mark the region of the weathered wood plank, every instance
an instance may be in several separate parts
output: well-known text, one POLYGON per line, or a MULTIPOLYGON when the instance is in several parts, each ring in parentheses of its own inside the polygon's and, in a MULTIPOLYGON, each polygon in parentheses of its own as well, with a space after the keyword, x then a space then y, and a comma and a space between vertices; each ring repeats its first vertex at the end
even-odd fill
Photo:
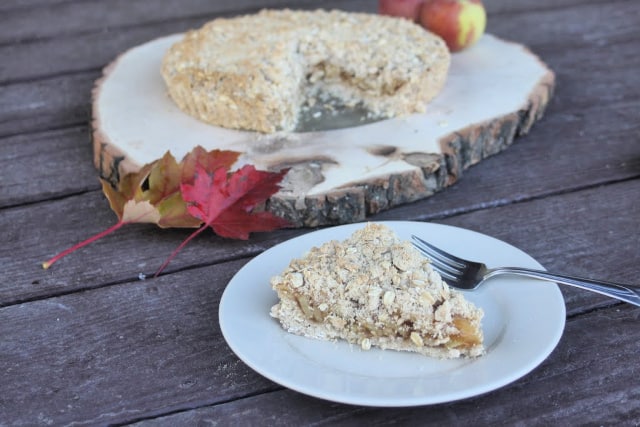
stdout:
POLYGON ((485 209, 573 189, 604 184, 609 181, 638 177, 640 173, 640 147, 628 143, 640 130, 637 120, 631 119, 639 114, 640 104, 635 105, 620 105, 604 110, 565 110, 553 105, 547 115, 534 131, 499 156, 485 160, 482 165, 468 169, 460 182, 421 203, 401 206, 389 212, 379 214, 376 218, 401 218, 406 217, 428 219, 451 216, 474 210, 485 209), (618 178, 613 178, 612 170, 618 178))
POLYGON ((90 116, 91 90, 95 80, 100 76, 99 72, 91 72, 71 76, 55 77, 35 82, 15 84, 6 86, 0 86, 0 137, 37 132, 74 126, 88 122, 90 116))
POLYGON ((99 1, 75 1, 43 3, 34 7, 9 9, 5 5, 5 11, 0 17, 0 44, 6 44, 61 37, 65 39, 88 33, 102 34, 102 36, 116 34, 129 27, 149 26, 172 21, 184 29, 190 28, 176 22, 181 20, 201 22, 221 16, 255 12, 263 8, 297 8, 304 9, 320 7, 375 11, 378 7, 375 2, 363 0, 331 0, 327 1, 309 0, 239 0, 232 2, 215 2, 204 0, 185 0, 178 2, 167 0, 146 1, 110 0, 109 2, 99 1), (34 26, 33 21, 41 24, 34 26))
MULTIPOLYGON (((59 262, 48 270, 43 270, 41 264, 57 253, 113 225, 118 220, 101 193, 93 192, 64 199, 17 209, 6 209, 0 212, 4 243, 0 248, 0 278, 5 279, 0 285, 0 306, 54 294, 64 293, 126 281, 134 280, 141 275, 152 276, 169 254, 193 231, 188 229, 169 229, 163 230, 148 224, 130 225, 59 262)), ((195 239, 172 261, 166 272, 254 255, 282 240, 303 233, 288 229, 279 233, 267 233, 254 235, 250 241, 232 241, 220 238, 211 232, 204 233, 200 239, 195 239)))
POLYGON ((75 193, 100 190, 100 184, 93 166, 86 160, 92 157, 89 132, 86 126, 34 134, 20 135, 0 140, 0 168, 2 176, 0 183, 0 208, 15 205, 64 196, 75 193))
MULTIPOLYGON (((263 0, 240 0, 229 5, 199 0, 180 2, 135 0, 114 12, 106 10, 124 0, 3 0, 0 11, 28 11, 36 18, 17 29, 0 13, 0 46, 7 47, 23 39, 26 54, 16 63, 11 56, 0 67, 0 75, 25 83, 0 86, 0 135, 28 134, 0 139, 0 207, 0 227, 3 239, 0 248, 0 306, 0 334, 0 424, 21 425, 83 423, 94 424, 123 423, 172 414, 156 421, 160 426, 210 421, 235 425, 275 422, 283 424, 520 424, 635 425, 640 417, 640 389, 638 381, 638 309, 578 290, 564 290, 570 317, 561 345, 538 370, 503 390, 463 402, 413 409, 369 409, 328 403, 279 388, 245 367, 224 345, 217 326, 217 307, 222 288, 244 261, 224 261, 250 256, 300 232, 286 231, 254 237, 248 242, 229 242, 209 235, 195 240, 170 264, 171 270, 188 269, 153 280, 133 281, 139 272, 151 273, 189 232, 134 225, 78 253, 46 272, 39 268, 41 260, 116 221, 98 191, 54 201, 45 200, 92 189, 85 180, 91 161, 83 125, 89 118, 89 91, 101 65, 67 50, 76 39, 105 31, 105 40, 92 39, 93 50, 83 54, 110 61, 99 49, 116 45, 145 27, 156 28, 206 16, 206 9, 261 4, 263 0), (70 67, 44 51, 49 47, 74 62, 70 67), (152 4, 161 16, 142 17, 140 11, 152 4), (70 169, 78 174, 78 182, 64 178, 70 169), (63 151, 59 156, 45 152, 49 146, 63 151), (52 166, 48 174, 39 166, 52 166)), ((467 227, 501 238, 531 253, 549 269, 638 283, 640 149, 637 144, 640 91, 637 54, 639 11, 632 1, 576 0, 485 0, 491 14, 488 31, 531 45, 558 73, 558 91, 543 123, 510 150, 468 171, 458 185, 430 199, 385 212, 373 219, 442 218, 440 222, 467 227)))
POLYGON ((569 8, 578 9, 590 5, 608 3, 602 0, 541 0, 534 3, 523 1, 497 0, 484 0, 483 3, 490 18, 498 20, 507 19, 509 15, 516 13, 520 13, 524 12, 529 13, 542 10, 555 10, 569 8))
MULTIPOLYGON (((565 111, 589 108, 603 108, 609 102, 618 102, 636 100, 640 99, 640 88, 634 83, 640 59, 635 54, 637 45, 636 41, 618 43, 605 49, 591 47, 575 48, 570 56, 561 51, 538 52, 557 74, 557 89, 552 104, 565 111), (615 62, 615 67, 606 65, 615 62)), ((90 116, 90 88, 101 73, 98 70, 71 75, 48 78, 32 82, 0 86, 0 136, 10 135, 22 132, 32 132, 62 127, 81 120, 88 121, 90 116)))
MULTIPOLYGON (((42 296, 59 289, 59 283, 67 283, 63 292, 82 288, 83 283, 99 284, 129 279, 140 273, 150 274, 188 232, 179 230, 160 230, 144 226, 127 228, 58 264, 49 272, 41 271, 39 263, 59 251, 113 224, 115 218, 103 197, 97 192, 53 202, 4 211, 0 217, 1 227, 7 231, 5 238, 6 245, 1 258, 9 267, 3 271, 2 303, 42 296), (129 259, 130 254, 139 251, 154 251, 149 257, 129 259), (49 243, 43 248, 40 236, 44 236, 49 243), (35 254, 33 248, 41 248, 35 254)), ((626 143, 630 135, 638 132, 638 123, 631 121, 615 126, 609 126, 618 114, 632 114, 629 110, 620 109, 570 120, 562 126, 584 126, 581 133, 598 136, 581 145, 580 133, 557 144, 552 133, 559 125, 541 127, 542 143, 527 142, 516 146, 496 159, 491 159, 482 167, 470 169, 464 181, 429 200, 400 207, 373 218, 386 219, 435 218, 536 197, 577 187, 637 176, 640 171, 639 158, 636 145, 626 143), (610 147, 598 156, 590 155, 603 146, 610 147), (572 158, 572 153, 586 153, 572 158)), ((70 153, 56 160, 79 173, 79 178, 51 177, 48 168, 40 168, 51 156, 46 147, 50 142, 50 134, 40 134, 32 168, 27 160, 16 161, 5 140, 0 144, 4 167, 10 172, 16 168, 31 176, 32 181, 21 183, 23 175, 8 173, 9 181, 2 179, 2 195, 9 194, 8 202, 19 200, 26 187, 26 198, 21 202, 52 196, 48 192, 61 194, 66 191, 77 192, 97 183, 87 177, 92 177, 85 131, 55 133, 51 140, 57 145, 56 137, 62 138, 62 153, 70 153)), ((259 236, 252 238, 250 250, 239 242, 229 243, 213 237, 196 240, 175 260, 171 267, 180 268, 199 262, 214 262, 225 257, 245 256, 270 245, 276 241, 259 236)), ((547 217, 543 212, 536 235, 545 235, 544 222, 547 217)), ((613 198, 633 203, 637 198, 630 193, 613 198)), ((22 152, 22 136, 10 139, 22 152)), ((604 207, 600 221, 611 214, 604 207)), ((487 218, 483 229, 496 222, 487 218)), ((529 239, 526 233, 519 236, 525 244, 529 239)), ((570 210, 583 209, 579 201, 570 210)), ((604 198, 600 203, 605 206, 610 202, 604 198)), ((549 120, 559 119, 564 116, 552 116, 549 120)), ((525 231, 529 224, 519 225, 525 231)), ((548 255, 551 262, 556 253, 548 255)), ((632 222, 627 226, 639 227, 632 222)))
MULTIPOLYGON (((606 186, 493 209, 488 209, 449 218, 441 222, 475 230, 508 242, 530 254, 549 270, 555 272, 639 285, 638 275, 640 234, 632 230, 640 230, 640 179, 606 186), (624 194, 612 195, 618 190, 622 190, 624 194), (626 197, 623 203, 618 197, 626 197)), ((569 315, 595 307, 602 303, 612 303, 607 298, 570 287, 562 287, 569 315)))
POLYGON ((326 402, 288 390, 282 390, 209 407, 205 407, 134 424, 140 426, 211 425, 248 425, 263 423, 282 425, 311 425, 329 423, 333 425, 453 425, 633 425, 640 417, 640 390, 639 371, 636 358, 640 348, 637 324, 640 319, 640 309, 623 306, 584 315, 568 321, 562 341, 552 355, 538 368, 528 375, 512 384, 487 395, 454 403, 414 408, 366 408, 326 402), (595 372, 606 372, 606 376, 594 375, 595 372))
MULTIPOLYGON (((0 56, 13 58, 0 68, 0 84, 15 81, 21 81, 80 71, 97 70, 113 60, 117 55, 131 47, 154 38, 198 27, 214 17, 210 15, 197 13, 200 9, 196 6, 196 14, 166 21, 154 22, 147 25, 129 26, 115 30, 107 28, 103 30, 15 44, 0 45, 0 56)), ((640 30, 630 23, 634 22, 633 11, 637 9, 633 0, 613 3, 587 5, 577 8, 538 10, 511 14, 508 19, 489 21, 488 31, 506 39, 528 44, 536 52, 545 53, 549 50, 557 49, 558 40, 562 40, 563 53, 568 49, 595 47, 610 44, 610 49, 617 49, 617 44, 640 38, 640 30), (538 22, 544 22, 547 27, 544 32, 539 32, 538 22), (607 16, 607 25, 602 25, 601 16, 607 16), (579 27, 575 24, 580 14, 579 27), (590 37, 584 38, 586 32, 590 37)), ((108 25, 109 16, 115 14, 122 15, 121 9, 107 3, 85 3, 105 10, 106 18, 94 11, 74 12, 70 15, 83 13, 77 20, 69 19, 64 13, 59 15, 66 23, 78 21, 87 26, 85 14, 104 23, 95 25, 108 25)), ((324 7, 338 7, 342 9, 370 11, 373 2, 353 1, 328 3, 324 7)), ((141 6, 131 8, 131 16, 127 15, 122 19, 141 19, 138 15, 148 12, 149 7, 141 6)), ((34 28, 11 20, 11 25, 23 25, 19 28, 34 28)), ((207 8, 218 9, 222 8, 209 1, 207 8)), ((179 6, 167 6, 167 12, 179 6)), ((615 52, 606 51, 606 55, 615 56, 615 52)), ((49 14, 46 8, 36 10, 49 14)), ((301 2, 307 6, 314 2, 301 2)))
POLYGON ((207 18, 196 18, 186 21, 176 21, 160 25, 149 27, 144 26, 131 28, 121 31, 92 33, 80 35, 0 46, 0 54, 13 58, 0 69, 0 84, 6 85, 15 82, 27 82, 50 76, 60 76, 66 74, 92 71, 96 72, 122 52, 127 49, 157 37, 182 31, 192 26, 198 26, 205 22, 207 18), (37 62, 33 58, 43 58, 37 62), (100 49, 95 48, 100 45, 100 49))
MULTIPOLYGON (((4 0, 0 5, 0 9, 4 14, 0 19, 0 44, 7 44, 12 42, 72 35, 81 33, 111 31, 128 26, 148 25, 153 23, 190 18, 194 16, 212 16, 239 13, 246 13, 263 8, 313 8, 318 7, 329 8, 334 7, 375 12, 377 8, 376 2, 361 0, 333 2, 313 0, 241 0, 230 3, 212 2, 204 0, 185 0, 178 4, 169 0, 156 0, 152 2, 145 0, 128 1, 118 0, 108 2, 93 0, 79 0, 75 1, 63 0, 4 0), (37 22, 41 25, 34 26, 32 22, 37 22)), ((491 22, 504 19, 506 15, 551 9, 555 11, 564 8, 578 9, 593 4, 612 3, 599 0, 543 0, 537 1, 534 8, 527 2, 496 0, 484 1, 491 22)))
POLYGON ((122 423, 195 408, 203 408, 158 420, 159 425, 190 424, 191 420, 219 419, 223 425, 233 421, 243 424, 279 416, 282 424, 291 425, 323 420, 396 420, 409 423, 427 415, 437 424, 455 412, 458 420, 473 420, 486 422, 579 420, 624 421, 640 415, 640 387, 636 357, 640 348, 640 331, 635 326, 640 319, 640 308, 623 305, 589 313, 570 319, 559 347, 541 367, 503 390, 458 403, 410 409, 368 409, 323 402, 288 391, 262 394, 280 389, 241 363, 222 342, 217 320, 217 309, 222 290, 232 275, 244 262, 239 261, 175 274, 157 279, 123 284, 0 309, 0 369, 3 389, 12 391, 2 395, 0 419, 16 425, 81 423, 94 424, 122 423), (592 374, 605 369, 606 379, 592 374), (479 415, 477 407, 494 408, 479 415))
POLYGON ((80 293, 0 309, 0 367, 1 389, 0 420, 11 425, 66 424, 75 421, 85 424, 104 425, 176 410, 186 409, 236 398, 249 392, 258 393, 275 389, 273 384, 250 371, 224 346, 217 319, 217 309, 222 290, 232 275, 244 262, 241 261, 141 282, 128 283, 96 291, 80 293))
MULTIPOLYGON (((433 201, 419 207, 423 211, 416 215, 421 218, 434 218, 494 204, 504 204, 524 198, 539 197, 546 194, 638 176, 640 156, 636 145, 627 142, 640 131, 640 122, 631 119, 640 108, 640 103, 613 105, 605 110, 591 109, 573 113, 555 113, 555 106, 536 130, 496 159, 487 159, 483 165, 464 172, 467 177, 453 188, 437 195, 433 201)), ((96 172, 91 164, 90 139, 85 127, 26 135, 0 139, 0 168, 3 178, 0 182, 0 207, 35 201, 99 188, 96 172), (75 171, 62 174, 57 171, 56 165, 63 165, 60 170, 75 171)), ((400 208, 389 215, 396 216, 414 208, 412 204, 400 208)))
MULTIPOLYGON (((0 270, 0 306, 22 301, 132 280, 142 273, 151 275, 168 255, 189 233, 185 230, 161 230, 149 225, 130 226, 74 254, 45 271, 39 266, 42 262, 60 251, 114 223, 116 218, 108 209, 106 202, 97 192, 45 204, 43 209, 36 205, 0 211, 1 227, 6 230, 4 247, 0 247, 0 264, 7 266, 0 270)), ((481 211, 452 217, 440 222, 473 229, 505 240, 525 250, 550 269, 578 275, 587 275, 625 282, 637 281, 637 249, 640 245, 640 236, 629 232, 640 228, 640 202, 637 197, 640 186, 640 179, 628 182, 481 211), (611 200, 617 200, 615 207, 611 205, 611 200)), ((308 230, 287 230, 275 233, 256 234, 249 242, 227 240, 208 234, 191 242, 169 266, 168 272, 254 255, 283 240, 303 233, 308 230)), ((571 312, 610 302, 602 297, 570 289, 565 291, 571 312)), ((417 202, 412 210, 403 212, 395 218, 408 220, 423 214, 417 202)))
POLYGON ((40 7, 44 5, 49 5, 62 3, 70 1, 68 0, 4 0, 0 5, 0 11, 6 12, 10 11, 27 9, 35 7, 40 7))
MULTIPOLYGON (((598 172, 611 172, 617 163, 627 172, 634 172, 633 162, 638 158, 635 145, 626 143, 637 131, 638 120, 634 120, 640 107, 637 101, 640 97, 630 75, 607 76, 605 70, 600 70, 592 76, 582 72, 577 79, 574 68, 558 67, 558 90, 545 119, 526 140, 537 142, 538 148, 517 145, 499 157, 509 156, 530 174, 541 166, 549 154, 553 154, 554 162, 563 161, 562 169, 538 177, 531 183, 538 183, 541 189, 547 187, 549 183, 545 177, 571 180, 575 172, 589 174, 592 167, 598 172), (527 162, 519 161, 511 151, 517 151, 527 162), (614 153, 617 158, 604 160, 608 155, 614 153), (613 81, 617 81, 614 91, 609 84, 613 81), (589 86, 591 91, 582 91, 583 86, 589 86), (592 152, 600 152, 599 156, 591 156, 592 152), (608 103, 608 108, 603 108, 602 102, 608 103), (578 163, 585 167, 576 170, 578 163), (583 159, 576 162, 576 155, 583 159)), ((0 127, 9 126, 9 130, 20 131, 35 129, 42 123, 71 124, 88 120, 88 97, 93 78, 83 75, 70 78, 58 78, 40 82, 36 85, 15 85, 0 89, 0 108, 6 120, 0 127)), ((19 152, 23 150, 39 156, 33 162, 47 162, 48 150, 33 149, 25 144, 14 144, 11 139, 0 140, 0 148, 7 159, 16 156, 27 157, 19 152)), ((83 156, 73 160, 78 164, 90 162, 90 157, 83 156)), ((51 186, 68 181, 67 177, 61 174, 51 186)), ((83 140, 66 140, 70 144, 84 144, 83 140)), ((509 186, 514 178, 510 178, 502 184, 509 186)), ((7 198, 7 191, 2 191, 0 198, 7 198)), ((590 56, 586 55, 584 59, 588 61, 590 56)), ((629 70, 635 72, 633 66, 629 70)), ((78 182, 84 188, 84 183, 78 182)))
MULTIPOLYGON (((525 13, 497 21, 496 34, 526 43, 534 42, 542 45, 533 48, 558 74, 558 88, 556 101, 563 108, 576 103, 581 108, 597 105, 601 109, 603 101, 638 99, 638 85, 633 84, 639 59, 636 53, 638 26, 634 24, 638 18, 633 12, 622 14, 613 10, 611 14, 621 20, 614 26, 605 26, 600 18, 602 5, 593 5, 589 16, 596 15, 597 19, 589 19, 590 27, 584 29, 585 34, 592 34, 587 40, 570 28, 566 34, 561 32, 567 22, 582 22, 580 18, 566 16, 554 26, 549 39, 544 39, 546 32, 541 33, 537 28, 538 22, 546 22, 547 16, 539 16, 537 20, 525 13), (566 51, 555 48, 559 39, 572 45, 571 55, 566 55, 566 51), (609 39, 615 39, 616 43, 606 44, 609 39), (608 28, 622 28, 619 33, 608 28), (625 36, 629 41, 618 41, 625 36), (509 24, 503 32, 500 27, 509 24)), ((55 47, 45 40, 42 49, 31 51, 29 47, 25 47, 25 52, 30 51, 21 61, 11 61, 4 65, 13 71, 4 73, 4 79, 24 78, 35 70, 37 75, 62 72, 66 69, 81 70, 92 68, 96 70, 68 76, 53 77, 37 81, 0 87, 0 136, 57 128, 89 118, 89 102, 88 89, 99 74, 98 69, 112 59, 114 55, 127 48, 126 37, 143 38, 142 34, 147 31, 134 28, 104 40, 92 40, 102 46, 87 56, 83 47, 76 49, 86 55, 78 55, 63 44, 55 47)), ((74 38, 63 39, 74 47, 74 38)))
MULTIPOLYGON (((627 142, 638 130, 637 113, 639 109, 637 88, 628 72, 620 76, 600 70, 590 77, 586 71, 577 79, 570 68, 559 67, 558 77, 559 86, 546 117, 525 140, 526 144, 517 144, 501 155, 499 160, 490 160, 492 165, 515 164, 516 169, 497 166, 505 173, 514 172, 497 186, 504 190, 499 194, 483 191, 473 191, 471 203, 492 203, 484 196, 489 194, 496 198, 510 197, 526 197, 533 193, 526 188, 530 185, 539 190, 555 191, 567 183, 575 182, 584 178, 610 179, 623 172, 621 177, 633 175, 639 170, 635 165, 638 160, 637 146, 627 142), (523 191, 522 173, 527 175, 526 186, 523 191), (617 80, 614 91, 607 84, 617 80), (591 91, 582 91, 583 86, 591 86, 591 91), (609 103, 605 109, 599 102, 609 103), (559 166, 552 171, 553 165, 559 166)), ((88 98, 93 78, 83 75, 70 78, 58 78, 31 85, 14 85, 0 89, 0 109, 7 120, 0 124, 0 130, 6 125, 9 132, 30 130, 46 124, 69 125, 88 120, 88 98)), ((49 151, 39 143, 36 148, 18 141, 27 141, 30 137, 22 137, 17 140, 12 138, 0 140, 0 150, 3 154, 2 159, 33 156, 34 166, 48 161, 49 151)), ((88 145, 89 141, 82 138, 65 139, 59 143, 70 145, 64 149, 81 156, 66 159, 84 168, 92 160, 74 145, 88 145)), ((66 174, 59 174, 42 189, 44 194, 62 194, 62 190, 53 188, 60 186, 78 192, 69 186, 66 174)), ((18 195, 5 189, 0 194, 0 206, 15 202, 14 197, 24 197, 25 193, 18 195)), ((481 177, 489 176, 494 167, 483 163, 481 177)), ((20 179, 11 183, 12 178, 4 178, 0 186, 20 185, 20 179)), ((21 165, 10 162, 4 163, 7 168, 19 169, 21 165)), ((86 188, 86 182, 73 180, 81 188, 86 188)), ((40 175, 36 172, 33 182, 37 182, 40 175)), ((428 209, 436 215, 440 210, 428 209)), ((29 195, 24 201, 35 200, 29 195)), ((595 181, 588 179, 587 186, 595 181)), ((44 141, 36 136, 35 141, 44 141)), ((628 70, 636 74, 633 67, 628 70)), ((37 172, 45 172, 37 167, 37 172)))
POLYGON ((588 46, 599 47, 613 45, 619 42, 625 42, 638 39, 639 29, 631 22, 637 22, 640 17, 636 6, 632 0, 625 0, 612 2, 582 2, 569 5, 565 7, 553 4, 540 8, 531 4, 522 3, 508 6, 509 10, 492 20, 488 15, 487 31, 518 42, 535 46, 539 50, 548 49, 560 49, 565 53, 576 48, 588 46), (607 24, 609 18, 622 27, 614 28, 607 24), (606 23, 602 16, 607 16, 606 23))

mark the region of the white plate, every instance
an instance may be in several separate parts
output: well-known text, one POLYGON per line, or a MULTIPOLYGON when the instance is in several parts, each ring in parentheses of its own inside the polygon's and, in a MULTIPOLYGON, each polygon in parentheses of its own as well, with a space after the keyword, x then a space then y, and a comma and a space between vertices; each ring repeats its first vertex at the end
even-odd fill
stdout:
MULTIPOLYGON (((343 240, 364 224, 351 224, 312 232, 282 243, 264 252, 245 265, 230 281, 220 301, 219 317, 222 333, 231 349, 250 367, 270 380, 302 393, 331 401, 368 406, 411 406, 448 402, 489 392, 512 382, 530 372, 550 354, 560 339, 565 325, 565 304, 557 285, 525 278, 501 277, 493 279, 478 290, 464 294, 468 299, 484 309, 483 327, 487 354, 477 359, 439 360, 412 353, 375 349, 366 351, 344 342, 319 341, 285 333, 277 320, 270 317, 269 310, 277 301, 276 293, 270 288, 269 279, 283 270, 293 258, 301 257, 309 249, 332 239, 343 240)), ((385 222, 404 240, 415 234, 434 244, 463 257, 482 261, 491 266, 516 266, 542 269, 541 265, 524 252, 504 242, 473 231, 437 224, 417 222, 385 222)))

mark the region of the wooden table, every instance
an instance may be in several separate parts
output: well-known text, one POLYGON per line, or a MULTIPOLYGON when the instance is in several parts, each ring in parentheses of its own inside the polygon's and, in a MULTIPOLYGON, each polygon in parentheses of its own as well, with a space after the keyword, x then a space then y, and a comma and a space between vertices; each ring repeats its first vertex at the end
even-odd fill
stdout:
MULTIPOLYGON (((436 406, 390 409, 368 408, 327 402, 290 391, 258 375, 239 360, 225 344, 218 325, 218 303, 228 281, 247 262, 267 248, 310 230, 298 229, 255 235, 248 241, 228 241, 207 233, 189 244, 160 278, 140 280, 139 275, 152 273, 189 232, 141 225, 128 227, 68 257, 45 272, 39 264, 56 253, 116 222, 103 196, 92 161, 89 127, 91 88, 102 67, 127 48, 159 36, 195 27, 215 17, 252 12, 264 7, 336 8, 376 11, 375 0, 322 1, 237 0, 233 2, 148 0, 4 0, 0 5, 0 273, 0 425, 128 424, 137 422, 160 425, 229 424, 402 424, 465 425, 478 424, 637 425, 640 419, 640 308, 585 292, 563 287, 567 311, 566 330, 557 348, 536 370, 510 385, 486 395, 436 406)), ((486 0, 490 33, 528 45, 557 73, 557 89, 544 118, 508 150, 469 169, 459 183, 432 198, 391 209, 370 219, 431 221, 480 231, 523 249, 550 270, 640 284, 640 14, 637 0, 486 0)))

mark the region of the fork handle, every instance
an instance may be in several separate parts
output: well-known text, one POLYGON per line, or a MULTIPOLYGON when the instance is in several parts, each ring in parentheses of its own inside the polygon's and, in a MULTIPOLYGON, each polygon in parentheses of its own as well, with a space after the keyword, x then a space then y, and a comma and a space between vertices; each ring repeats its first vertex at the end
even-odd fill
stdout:
POLYGON ((618 284, 610 282, 599 281, 583 278, 549 273, 545 271, 514 267, 500 267, 502 268, 488 269, 484 278, 485 280, 496 275, 509 274, 544 280, 572 286, 591 291, 635 305, 640 307, 640 287, 629 285, 618 284))

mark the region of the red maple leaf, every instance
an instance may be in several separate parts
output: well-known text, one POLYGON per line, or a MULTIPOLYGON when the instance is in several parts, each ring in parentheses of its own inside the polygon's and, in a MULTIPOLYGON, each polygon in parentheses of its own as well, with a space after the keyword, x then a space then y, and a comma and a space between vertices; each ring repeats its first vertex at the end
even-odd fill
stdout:
POLYGON ((183 183, 180 188, 184 199, 187 203, 187 209, 190 214, 204 222, 206 226, 210 226, 219 236, 247 240, 251 231, 269 231, 288 225, 287 221, 268 212, 264 211, 252 212, 255 207, 263 203, 273 194, 278 191, 280 182, 286 173, 286 170, 276 173, 256 170, 252 165, 246 165, 237 171, 229 175, 224 169, 219 169, 213 173, 207 172, 203 167, 196 167, 193 183, 183 183))
POLYGON ((287 226, 287 221, 261 209, 264 202, 279 189, 279 183, 287 172, 274 173, 256 170, 253 166, 245 166, 232 174, 228 172, 241 153, 218 149, 207 151, 201 147, 195 147, 178 163, 168 151, 162 158, 143 166, 139 171, 124 176, 115 188, 103 180, 103 191, 111 207, 118 217, 118 222, 107 229, 65 250, 42 264, 46 269, 63 257, 131 223, 154 223, 163 228, 172 227, 200 227, 171 254, 155 275, 157 275, 186 243, 209 226, 220 236, 247 240, 251 231, 268 231, 287 226))
POLYGON ((246 165, 231 174, 225 167, 218 167, 214 170, 206 165, 196 161, 193 174, 189 174, 180 186, 182 196, 187 205, 187 211, 194 217, 203 221, 203 225, 184 240, 168 258, 156 273, 156 277, 184 246, 191 240, 210 226, 215 233, 223 237, 247 240, 251 232, 269 231, 288 226, 288 221, 262 209, 265 201, 273 194, 279 190, 279 184, 288 170, 277 172, 260 171, 251 165, 246 165))

